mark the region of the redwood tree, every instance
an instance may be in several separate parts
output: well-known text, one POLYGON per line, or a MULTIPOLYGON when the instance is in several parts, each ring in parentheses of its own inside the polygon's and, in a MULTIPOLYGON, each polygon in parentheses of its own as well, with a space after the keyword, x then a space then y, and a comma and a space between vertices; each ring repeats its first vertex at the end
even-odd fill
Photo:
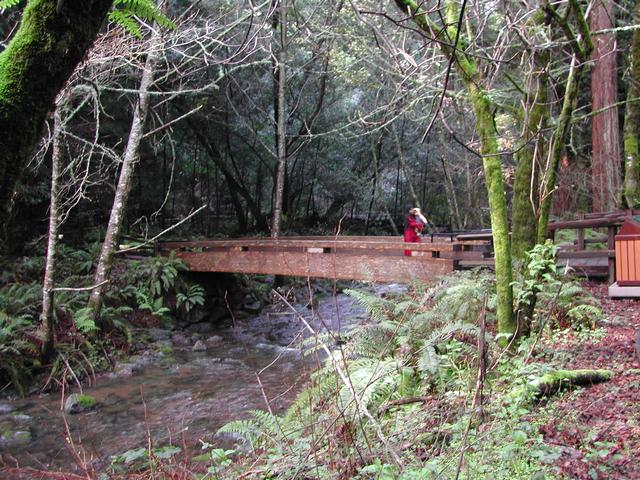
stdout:
MULTIPOLYGON (((593 211, 606 211, 614 209, 616 205, 616 197, 619 184, 619 172, 621 155, 618 123, 617 92, 616 45, 615 33, 608 31, 594 37, 593 66, 591 80, 592 108, 595 113, 592 119, 592 177, 593 211)), ((612 29, 615 25, 614 1, 610 0, 595 1, 590 16, 590 25, 591 31, 598 31, 612 29)))

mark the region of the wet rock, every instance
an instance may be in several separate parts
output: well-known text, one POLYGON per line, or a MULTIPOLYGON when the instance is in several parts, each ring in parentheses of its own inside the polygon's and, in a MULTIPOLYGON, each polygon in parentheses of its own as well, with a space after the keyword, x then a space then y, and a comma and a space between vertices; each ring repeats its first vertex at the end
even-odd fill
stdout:
POLYGON ((0 415, 9 413, 13 411, 14 409, 14 407, 12 405, 8 404, 4 404, 0 403, 0 415))
POLYGON ((114 368, 113 372, 108 376, 112 378, 115 377, 125 377, 132 376, 133 372, 133 365, 126 363, 118 363, 114 368))
POLYGON ((166 355, 161 346, 160 351, 145 351, 138 355, 133 355, 125 361, 117 363, 112 373, 108 375, 111 378, 123 377, 130 376, 149 366, 156 364, 160 358, 166 355))
POLYGON ((194 324, 187 327, 186 331, 193 334, 208 334, 218 329, 216 325, 210 322, 204 322, 202 323, 194 324))
POLYGON ((155 363, 158 356, 156 352, 149 351, 145 351, 139 355, 134 355, 129 358, 127 363, 132 364, 132 368, 133 372, 136 372, 155 363))
POLYGON ((213 346, 219 344, 223 342, 223 338, 221 336, 217 335, 215 335, 208 337, 206 340, 206 344, 209 346, 213 346))
POLYGON ((249 313, 257 314, 258 312, 259 314, 262 309, 262 304, 261 302, 256 300, 257 301, 252 301, 243 303, 241 309, 249 313))
POLYGON ((171 336, 171 342, 172 342, 174 346, 182 347, 191 345, 190 344, 190 339, 185 335, 180 333, 176 333, 171 336))
POLYGON ((85 412, 94 409, 97 405, 97 401, 92 397, 88 395, 80 394, 75 393, 69 396, 66 400, 64 405, 64 409, 65 413, 74 414, 85 412))
POLYGON ((166 330, 158 328, 152 328, 147 331, 148 336, 155 342, 159 341, 168 340, 170 337, 170 332, 166 330))
POLYGON ((192 350, 193 351, 195 352, 200 351, 206 351, 207 349, 207 347, 205 343, 201 340, 197 340, 195 344, 193 345, 192 350))
POLYGON ((15 422, 23 424, 28 423, 31 419, 32 418, 28 415, 18 413, 14 413, 10 418, 15 422))
POLYGON ((0 423, 0 446, 5 447, 13 447, 19 445, 24 445, 30 443, 32 439, 31 431, 22 429, 23 430, 15 429, 12 425, 2 422, 4 423, 0 423))
POLYGON ((161 340, 163 341, 159 341, 155 342, 153 346, 154 350, 156 350, 158 354, 164 355, 172 353, 173 349, 173 343, 169 340, 161 340))

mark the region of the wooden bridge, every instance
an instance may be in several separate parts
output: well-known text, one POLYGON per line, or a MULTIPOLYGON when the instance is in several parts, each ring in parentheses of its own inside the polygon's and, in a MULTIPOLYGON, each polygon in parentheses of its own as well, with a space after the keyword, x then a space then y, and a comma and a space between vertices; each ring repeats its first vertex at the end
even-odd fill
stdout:
MULTIPOLYGON (((453 233, 425 235, 420 244, 403 242, 400 237, 377 237, 363 236, 252 238, 159 243, 158 248, 163 255, 172 251, 187 264, 192 272, 229 272, 360 280, 378 282, 409 282, 413 280, 428 281, 439 275, 461 269, 494 265, 490 230, 470 233, 453 233), (404 254, 409 250, 410 256, 404 254)), ((615 271, 614 235, 624 219, 640 212, 620 211, 594 214, 581 214, 577 220, 550 223, 549 234, 552 239, 560 230, 575 230, 575 240, 561 245, 558 256, 559 267, 570 267, 575 274, 591 277, 607 277, 613 282, 615 271), (594 235, 586 236, 586 229, 601 229, 594 235)))
POLYGON ((400 237, 360 237, 350 236, 328 237, 307 237, 253 238, 180 242, 168 242, 160 244, 161 253, 172 251, 188 265, 191 271, 206 272, 230 272, 360 280, 378 282, 409 282, 413 280, 426 281, 459 268, 492 263, 490 258, 491 246, 488 240, 455 240, 450 235, 438 236, 426 236, 421 243, 404 243, 400 237), (405 251, 409 252, 411 256, 405 256, 405 251))

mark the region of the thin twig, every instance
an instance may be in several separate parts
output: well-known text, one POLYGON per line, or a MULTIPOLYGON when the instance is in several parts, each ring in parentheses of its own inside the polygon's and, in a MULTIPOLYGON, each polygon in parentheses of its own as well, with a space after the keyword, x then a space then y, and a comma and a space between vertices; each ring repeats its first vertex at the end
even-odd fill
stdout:
POLYGON ((200 207, 175 224, 169 227, 161 232, 150 239, 145 241, 141 244, 114 252, 115 254, 120 254, 139 249, 153 242, 165 234, 181 225, 195 215, 207 207, 207 204, 205 204, 200 207))
POLYGON ((52 287, 51 292, 60 292, 65 291, 76 292, 87 291, 92 290, 101 286, 105 284, 109 283, 109 280, 105 280, 97 284, 86 287, 59 287, 53 288, 52 287))

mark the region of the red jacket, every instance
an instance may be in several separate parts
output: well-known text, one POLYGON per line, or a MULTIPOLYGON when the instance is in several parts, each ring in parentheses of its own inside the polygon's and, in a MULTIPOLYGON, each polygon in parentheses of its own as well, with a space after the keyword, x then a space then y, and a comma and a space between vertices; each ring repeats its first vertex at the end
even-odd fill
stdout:
POLYGON ((411 214, 406 216, 406 226, 403 237, 405 242, 409 242, 420 243, 421 239, 418 233, 422 231, 424 225, 418 218, 411 214))

